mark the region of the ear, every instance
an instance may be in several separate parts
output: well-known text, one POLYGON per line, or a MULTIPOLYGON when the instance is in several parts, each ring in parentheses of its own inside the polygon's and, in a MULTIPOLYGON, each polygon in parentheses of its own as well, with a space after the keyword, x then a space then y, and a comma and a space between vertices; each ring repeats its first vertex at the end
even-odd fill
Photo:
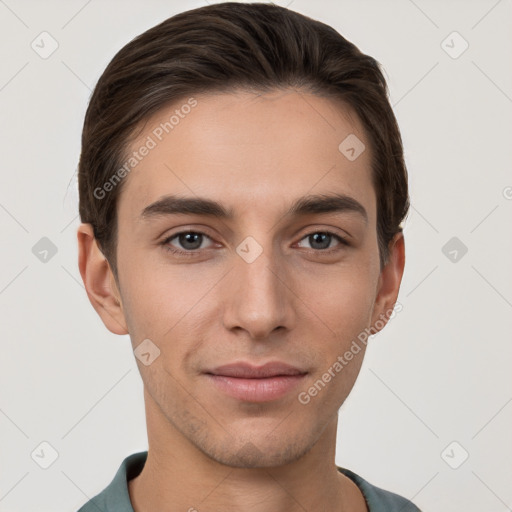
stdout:
POLYGON ((375 334, 381 330, 387 324, 396 302, 404 270, 405 262, 405 245, 403 233, 399 232, 393 238, 389 244, 389 254, 388 261, 382 270, 378 280, 377 294, 372 315, 371 333, 375 334))
POLYGON ((123 335, 128 333, 120 295, 113 273, 107 260, 101 251, 94 236, 94 232, 91 224, 82 223, 79 227, 77 233, 79 261, 79 269, 89 300, 107 328, 115 334, 123 335))

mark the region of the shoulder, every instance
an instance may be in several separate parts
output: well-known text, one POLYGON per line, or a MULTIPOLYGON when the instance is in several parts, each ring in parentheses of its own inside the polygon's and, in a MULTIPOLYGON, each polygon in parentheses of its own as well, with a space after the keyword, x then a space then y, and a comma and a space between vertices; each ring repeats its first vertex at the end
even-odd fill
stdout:
POLYGON ((83 505, 77 512, 134 512, 130 500, 128 488, 128 481, 136 476, 141 472, 147 457, 147 451, 132 454, 123 460, 115 476, 108 486, 83 505))
POLYGON ((93 498, 85 503, 77 512, 98 512, 98 510, 106 510, 105 497, 102 490, 102 493, 98 494, 93 498))
POLYGON ((353 481, 360 489, 367 503, 369 512, 421 512, 421 510, 409 500, 395 493, 383 489, 373 485, 360 476, 348 469, 337 466, 338 470, 353 481))

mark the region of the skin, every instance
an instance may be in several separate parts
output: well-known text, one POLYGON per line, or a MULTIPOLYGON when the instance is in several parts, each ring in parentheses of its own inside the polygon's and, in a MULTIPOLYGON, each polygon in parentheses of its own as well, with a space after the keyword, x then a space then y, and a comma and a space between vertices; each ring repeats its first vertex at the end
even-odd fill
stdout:
MULTIPOLYGON (((161 353, 148 367, 136 359, 143 382, 149 447, 147 461, 142 473, 128 484, 135 512, 188 510, 315 511, 367 511, 364 499, 357 486, 334 467, 338 411, 354 385, 363 360, 365 346, 306 406, 297 401, 298 392, 309 389, 346 352, 359 334, 387 316, 396 302, 405 264, 404 236, 398 233, 391 243, 389 260, 381 272, 377 242, 376 197, 371 181, 371 145, 354 111, 340 102, 289 89, 260 95, 247 92, 195 95, 198 104, 128 175, 118 202, 118 284, 94 239, 91 225, 83 224, 78 228, 79 267, 90 301, 110 332, 130 335, 133 350, 148 337, 161 353), (239 360, 260 364, 274 359, 307 369, 304 385, 279 400, 263 403, 242 402, 226 395, 210 385, 202 370, 239 360), (171 215, 141 221, 143 208, 168 193, 211 198, 235 210, 234 220, 222 220, 199 215, 171 215), (365 206, 369 221, 354 212, 314 214, 293 218, 283 215, 293 201, 301 196, 333 192, 348 194, 365 206), (206 234, 194 257, 181 257, 166 251, 162 242, 171 235, 187 230, 206 234), (355 161, 349 161, 337 148, 351 132, 364 142, 366 149, 355 161), (240 257, 235 248, 249 235, 262 247, 263 253, 250 264, 240 257), (323 245, 339 249, 327 256, 309 235, 327 230, 346 238, 351 245, 343 246, 333 237, 323 245)), ((159 111, 147 124, 132 148, 138 148, 157 125, 170 117, 179 104, 159 111)), ((187 252, 177 236, 167 245, 187 252)))

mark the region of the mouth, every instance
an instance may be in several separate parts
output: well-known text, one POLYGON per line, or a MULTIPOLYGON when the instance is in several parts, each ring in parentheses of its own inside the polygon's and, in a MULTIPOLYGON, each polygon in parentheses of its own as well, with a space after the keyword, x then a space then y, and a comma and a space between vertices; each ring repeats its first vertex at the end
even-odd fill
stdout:
POLYGON ((231 397, 241 401, 252 402, 265 402, 277 400, 286 396, 303 381, 308 372, 299 368, 280 362, 268 363, 262 366, 254 366, 248 363, 239 362, 221 366, 204 373, 212 384, 214 388, 231 397))

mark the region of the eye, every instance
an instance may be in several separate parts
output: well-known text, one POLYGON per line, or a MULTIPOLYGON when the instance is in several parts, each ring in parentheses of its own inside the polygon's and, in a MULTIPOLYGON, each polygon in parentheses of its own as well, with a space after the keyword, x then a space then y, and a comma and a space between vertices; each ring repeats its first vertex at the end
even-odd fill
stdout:
POLYGON ((328 231, 316 231, 305 236, 301 241, 307 239, 311 246, 316 252, 321 251, 330 253, 336 251, 340 249, 339 245, 345 246, 349 246, 349 243, 342 237, 335 233, 328 231), (338 241, 338 244, 333 247, 329 247, 333 239, 338 241))
POLYGON ((164 240, 161 245, 168 251, 179 255, 190 256, 194 256, 199 249, 203 249, 202 244, 205 238, 211 239, 210 237, 202 232, 188 231, 184 231, 172 235, 164 240), (184 250, 177 248, 170 243, 174 240, 175 238, 184 250))
MULTIPOLYGON (((170 236, 161 242, 164 249, 179 256, 193 257, 199 254, 200 250, 207 248, 203 246, 204 239, 212 239, 204 233, 195 231, 183 231, 170 236), (181 249, 171 243, 175 240, 180 245, 181 249)), ((350 245, 344 238, 337 234, 329 231, 317 231, 309 234, 302 238, 299 244, 304 240, 308 240, 311 245, 311 249, 315 252, 331 253, 340 250, 342 246, 348 246, 350 245), (334 247, 330 247, 333 240, 339 242, 334 247)))

